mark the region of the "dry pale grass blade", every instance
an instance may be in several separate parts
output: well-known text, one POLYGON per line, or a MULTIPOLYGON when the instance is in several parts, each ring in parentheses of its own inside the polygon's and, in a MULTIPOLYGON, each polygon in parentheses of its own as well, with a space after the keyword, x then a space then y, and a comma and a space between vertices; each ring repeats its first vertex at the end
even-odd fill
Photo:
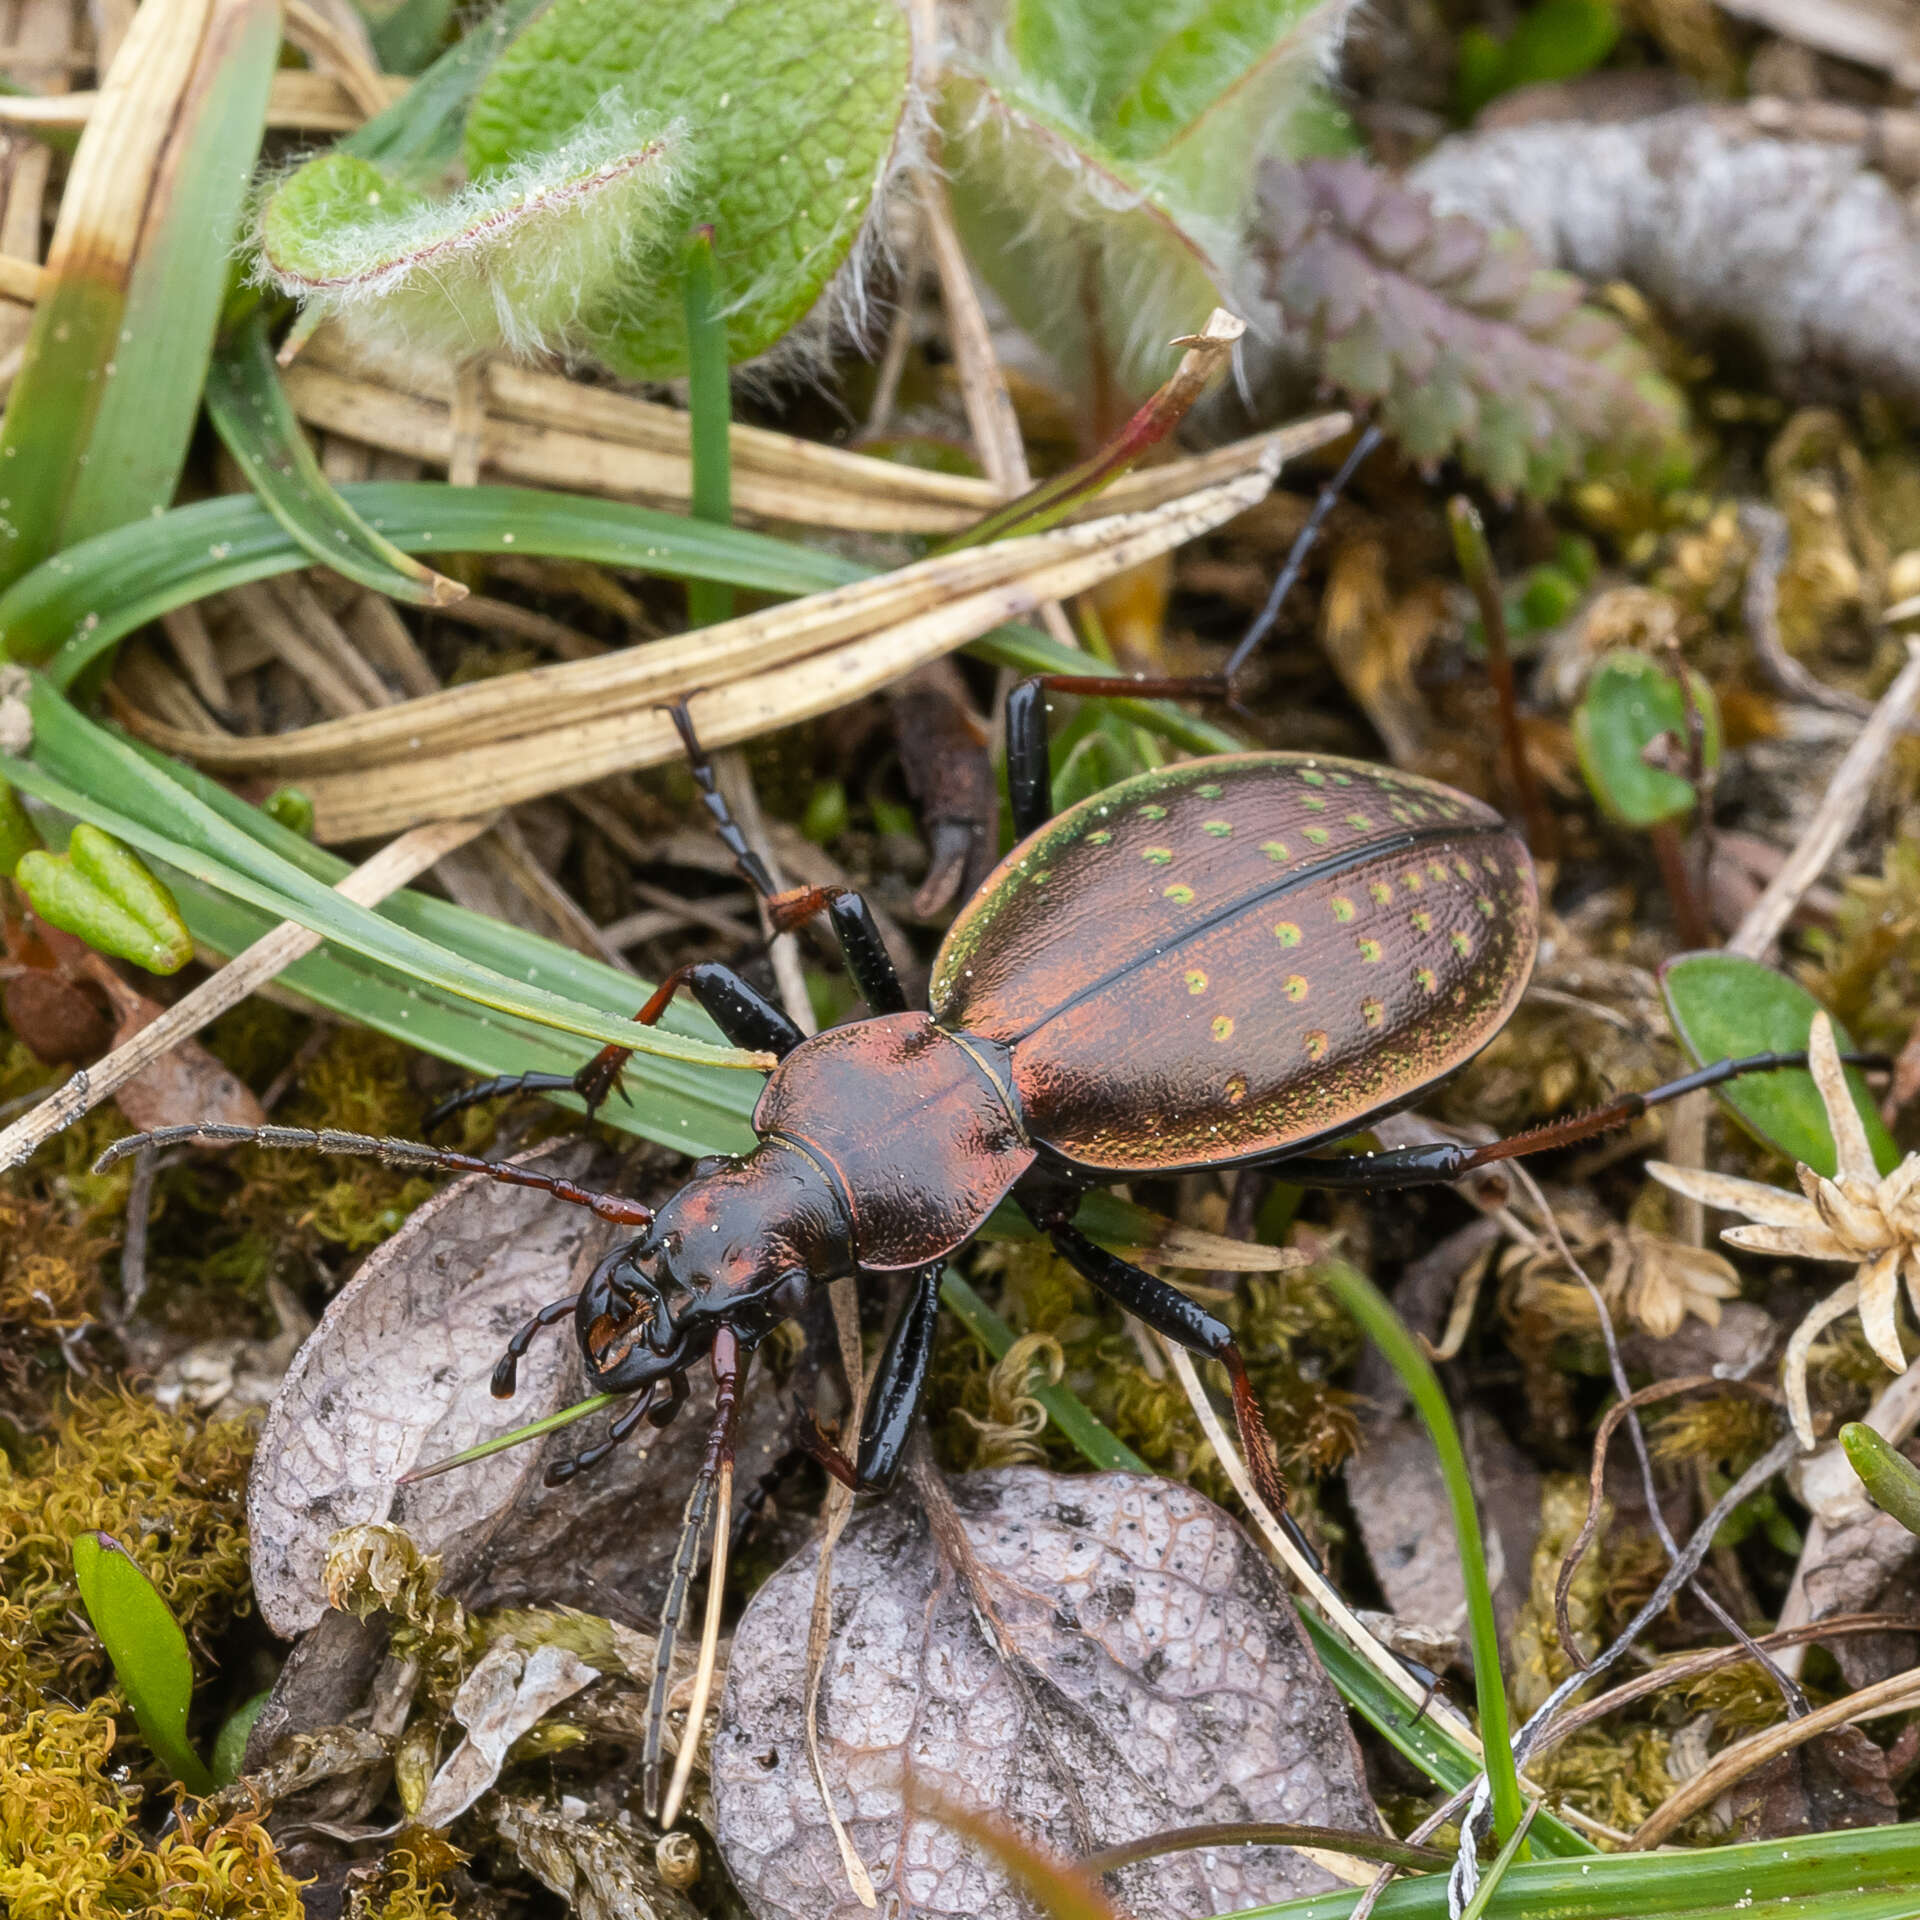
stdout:
MULTIPOLYGON (((368 118, 335 76, 290 69, 274 75, 266 124, 271 130, 319 133, 351 131, 368 118)), ((109 96, 104 89, 53 95, 0 95, 0 127, 17 126, 29 132, 39 129, 77 130, 88 126, 109 96)), ((411 83, 401 76, 381 76, 382 105, 390 105, 405 95, 411 83)))
POLYGON ((702 1636, 683 1736, 659 1818, 662 1830, 671 1830, 677 1823, 701 1740, 717 1667, 732 1522, 733 1462, 724 1460, 719 1469, 702 1636))
POLYGON ((234 739, 187 734, 129 713, 129 723, 154 742, 222 772, 265 771, 300 781, 314 801, 322 839, 353 839, 533 798, 616 772, 675 759, 682 749, 662 705, 686 697, 703 741, 720 748, 831 711, 990 631, 1188 541, 1242 512, 1267 493, 1279 461, 1271 448, 1255 471, 1163 507, 959 552, 670 640, 593 659, 527 670, 286 735, 234 739))
MULTIPOLYGON (((490 477, 682 508, 690 500, 691 468, 688 415, 682 410, 509 364, 488 364, 480 384, 479 467, 490 477)), ((873 533, 962 533, 1001 502, 1000 491, 989 481, 924 471, 762 429, 737 424, 730 431, 735 509, 742 518, 873 533)), ((326 433, 446 470, 456 454, 454 375, 429 369, 394 370, 365 365, 324 328, 284 375, 289 396, 303 422, 326 433)), ((1075 517, 1143 509, 1248 468, 1276 437, 1291 457, 1338 437, 1349 423, 1338 413, 1124 477, 1075 517)))
POLYGON ((393 94, 373 57, 365 30, 355 18, 353 27, 302 0, 284 0, 284 29, 287 42, 305 56, 318 74, 334 79, 363 117, 372 118, 387 106, 393 94))
MULTIPOLYGON (((190 1037, 321 944, 321 936, 294 922, 284 922, 262 937, 91 1068, 77 1074, 45 1100, 0 1133, 0 1170, 20 1165, 43 1143, 98 1105, 178 1043, 190 1037)), ((336 890, 359 905, 374 906, 485 829, 485 820, 444 821, 403 835, 344 878, 336 890)))

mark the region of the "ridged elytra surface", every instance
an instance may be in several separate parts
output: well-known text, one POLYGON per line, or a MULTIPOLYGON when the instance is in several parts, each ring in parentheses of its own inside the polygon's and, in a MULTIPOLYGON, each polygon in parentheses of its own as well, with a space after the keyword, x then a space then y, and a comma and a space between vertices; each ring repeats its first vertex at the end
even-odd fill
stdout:
POLYGON ((1353 1123, 1430 1085, 1469 1059, 1505 1023, 1528 979, 1538 940, 1537 886, 1525 847, 1487 806, 1438 784, 1388 768, 1323 756, 1248 754, 1191 761, 1138 776, 1074 806, 1013 850, 953 925, 935 962, 930 1003, 937 1022, 1010 1044, 1013 1080, 1032 1137, 1079 1163, 1111 1172, 1150 1172, 1268 1155, 1352 1130, 1353 1123))

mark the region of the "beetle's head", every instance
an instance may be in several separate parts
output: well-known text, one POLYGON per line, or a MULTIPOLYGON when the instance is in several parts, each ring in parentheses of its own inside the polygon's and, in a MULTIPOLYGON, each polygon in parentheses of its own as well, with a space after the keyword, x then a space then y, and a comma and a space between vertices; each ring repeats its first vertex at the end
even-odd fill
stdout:
POLYGON ((595 1388, 619 1392, 640 1389, 679 1371, 705 1354, 719 1325, 730 1325, 749 1348, 774 1324, 799 1310, 812 1283, 846 1271, 850 1263, 846 1215, 836 1192, 812 1157, 778 1140, 768 1140, 746 1157, 703 1160, 642 1236, 603 1259, 580 1297, 575 1320, 595 1388))

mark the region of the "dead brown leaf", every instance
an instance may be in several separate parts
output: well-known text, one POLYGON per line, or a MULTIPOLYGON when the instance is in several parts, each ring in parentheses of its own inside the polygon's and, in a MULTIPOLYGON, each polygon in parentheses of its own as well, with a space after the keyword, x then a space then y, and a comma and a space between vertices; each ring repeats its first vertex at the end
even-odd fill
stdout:
POLYGON ((1896 1796, 1889 1777, 1888 1755, 1858 1727, 1841 1726, 1769 1760, 1732 1790, 1733 1822, 1741 1839, 1758 1840, 1892 1823, 1898 1816, 1896 1796))
MULTIPOLYGON (((900 1499, 857 1516, 840 1540, 833 1567, 833 1627, 819 1709, 827 1780, 885 1911, 902 1920, 948 1915, 1010 1920, 1031 1910, 994 1867, 924 1814, 903 1820, 903 1773, 941 1797, 994 1811, 1070 1856, 1176 1825, 1219 1820, 1286 1820, 1370 1829, 1375 1818, 1343 1707, 1299 1628, 1277 1574, 1231 1519, 1180 1484, 1121 1473, 1069 1478, 1014 1467, 965 1477, 951 1488, 1001 1644, 1017 1651, 1017 1672, 999 1662, 981 1628, 966 1581, 937 1551, 921 1502, 900 1499)), ((758 1920, 851 1920, 862 1911, 846 1881, 806 1756, 803 1717, 804 1648, 816 1568, 813 1550, 788 1563, 752 1600, 736 1631, 713 1758, 715 1834, 724 1858, 758 1920)), ((1292 1849, 1213 1849, 1129 1866, 1109 1883, 1120 1905, 1156 1917, 1219 1913, 1337 1885, 1323 1868, 1292 1849)))

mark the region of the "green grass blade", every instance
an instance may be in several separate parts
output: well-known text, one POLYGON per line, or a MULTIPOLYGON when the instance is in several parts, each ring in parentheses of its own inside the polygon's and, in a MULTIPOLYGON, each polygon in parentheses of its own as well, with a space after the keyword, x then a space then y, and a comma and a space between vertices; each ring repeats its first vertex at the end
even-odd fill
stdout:
MULTIPOLYGON (((1720 1920, 1733 1911, 1790 1915, 1792 1920, 1912 1920, 1920 1905, 1920 1826, 1912 1823, 1694 1850, 1522 1862, 1512 1867, 1487 1905, 1486 1920, 1720 1920)), ((1446 1876, 1436 1873, 1398 1880, 1384 1891, 1375 1909, 1377 1920, 1443 1920, 1448 1911, 1446 1876)), ((1350 1889, 1240 1912, 1227 1920, 1347 1920, 1361 1895, 1350 1889)))
POLYGON ((137 17, 114 75, 124 89, 129 68, 141 77, 142 54, 161 59, 153 74, 172 116, 164 132, 140 131, 134 157, 119 151, 134 123, 134 103, 110 86, 77 149, 49 260, 49 281, 38 303, 0 432, 9 503, 0 533, 0 583, 10 583, 66 545, 165 506, 174 492, 190 440, 229 266, 228 254, 261 138, 280 34, 279 7, 270 0, 222 0, 193 49, 167 45, 168 21, 137 17), (112 187, 116 173, 130 164, 152 169, 151 197, 132 240, 112 187))
POLYGON ((284 392, 269 342, 266 313, 257 311, 216 347, 205 384, 208 411, 223 442, 275 520, 314 561, 390 597, 426 605, 442 605, 464 596, 465 588, 408 556, 363 520, 324 474, 284 392))
MULTIPOLYGON (((686 326, 688 339, 691 478, 690 508, 693 519, 720 526, 731 524, 730 390, 726 327, 716 292, 712 227, 695 230, 684 249, 686 326)), ((732 588, 718 582, 690 582, 688 592, 689 624, 696 627, 718 624, 733 615, 732 588)))
MULTIPOLYGON (((512 552, 577 559, 669 577, 719 580, 771 595, 803 595, 850 583, 870 572, 831 554, 740 529, 706 526, 680 516, 584 496, 508 487, 454 488, 439 483, 373 482, 344 485, 340 496, 369 525, 407 553, 512 552)), ((183 507, 71 547, 0 595, 0 640, 9 658, 36 664, 51 658, 54 683, 64 686, 122 636, 171 609, 236 585, 308 566, 310 555, 254 496, 235 494, 183 507)))
POLYGON ((408 1485, 441 1475, 537 1438, 571 1424, 626 1396, 612 1392, 590 1396, 541 1418, 491 1438, 403 1475, 396 1484, 408 1485))
POLYGON ((156 1758, 191 1792, 204 1795, 212 1790, 212 1778, 188 1739, 186 1725, 193 1687, 192 1661, 185 1636, 164 1599, 118 1541, 106 1533, 88 1532, 74 1537, 71 1548, 76 1579, 88 1616, 104 1647, 141 1730, 156 1758))
POLYGON ((1481 1732, 1497 1830, 1505 1839, 1522 1817, 1523 1807, 1513 1756, 1498 1628, 1486 1575, 1486 1555, 1466 1460, 1445 1394, 1427 1357, 1385 1297, 1361 1271, 1336 1258, 1320 1262, 1317 1272, 1330 1291, 1374 1343, 1399 1375, 1435 1445, 1453 1519, 1467 1602, 1469 1635, 1481 1732))
POLYGON ((86 719, 37 674, 28 693, 35 731, 33 761, 4 758, 4 774, 18 787, 73 818, 88 820, 196 880, 283 919, 290 919, 396 972, 490 1008, 598 1041, 718 1068, 753 1068, 753 1056, 659 1028, 636 1029, 623 1019, 511 978, 412 934, 392 921, 346 899, 239 828, 123 740, 86 719), (139 817, 117 811, 92 797, 112 792, 139 817))

